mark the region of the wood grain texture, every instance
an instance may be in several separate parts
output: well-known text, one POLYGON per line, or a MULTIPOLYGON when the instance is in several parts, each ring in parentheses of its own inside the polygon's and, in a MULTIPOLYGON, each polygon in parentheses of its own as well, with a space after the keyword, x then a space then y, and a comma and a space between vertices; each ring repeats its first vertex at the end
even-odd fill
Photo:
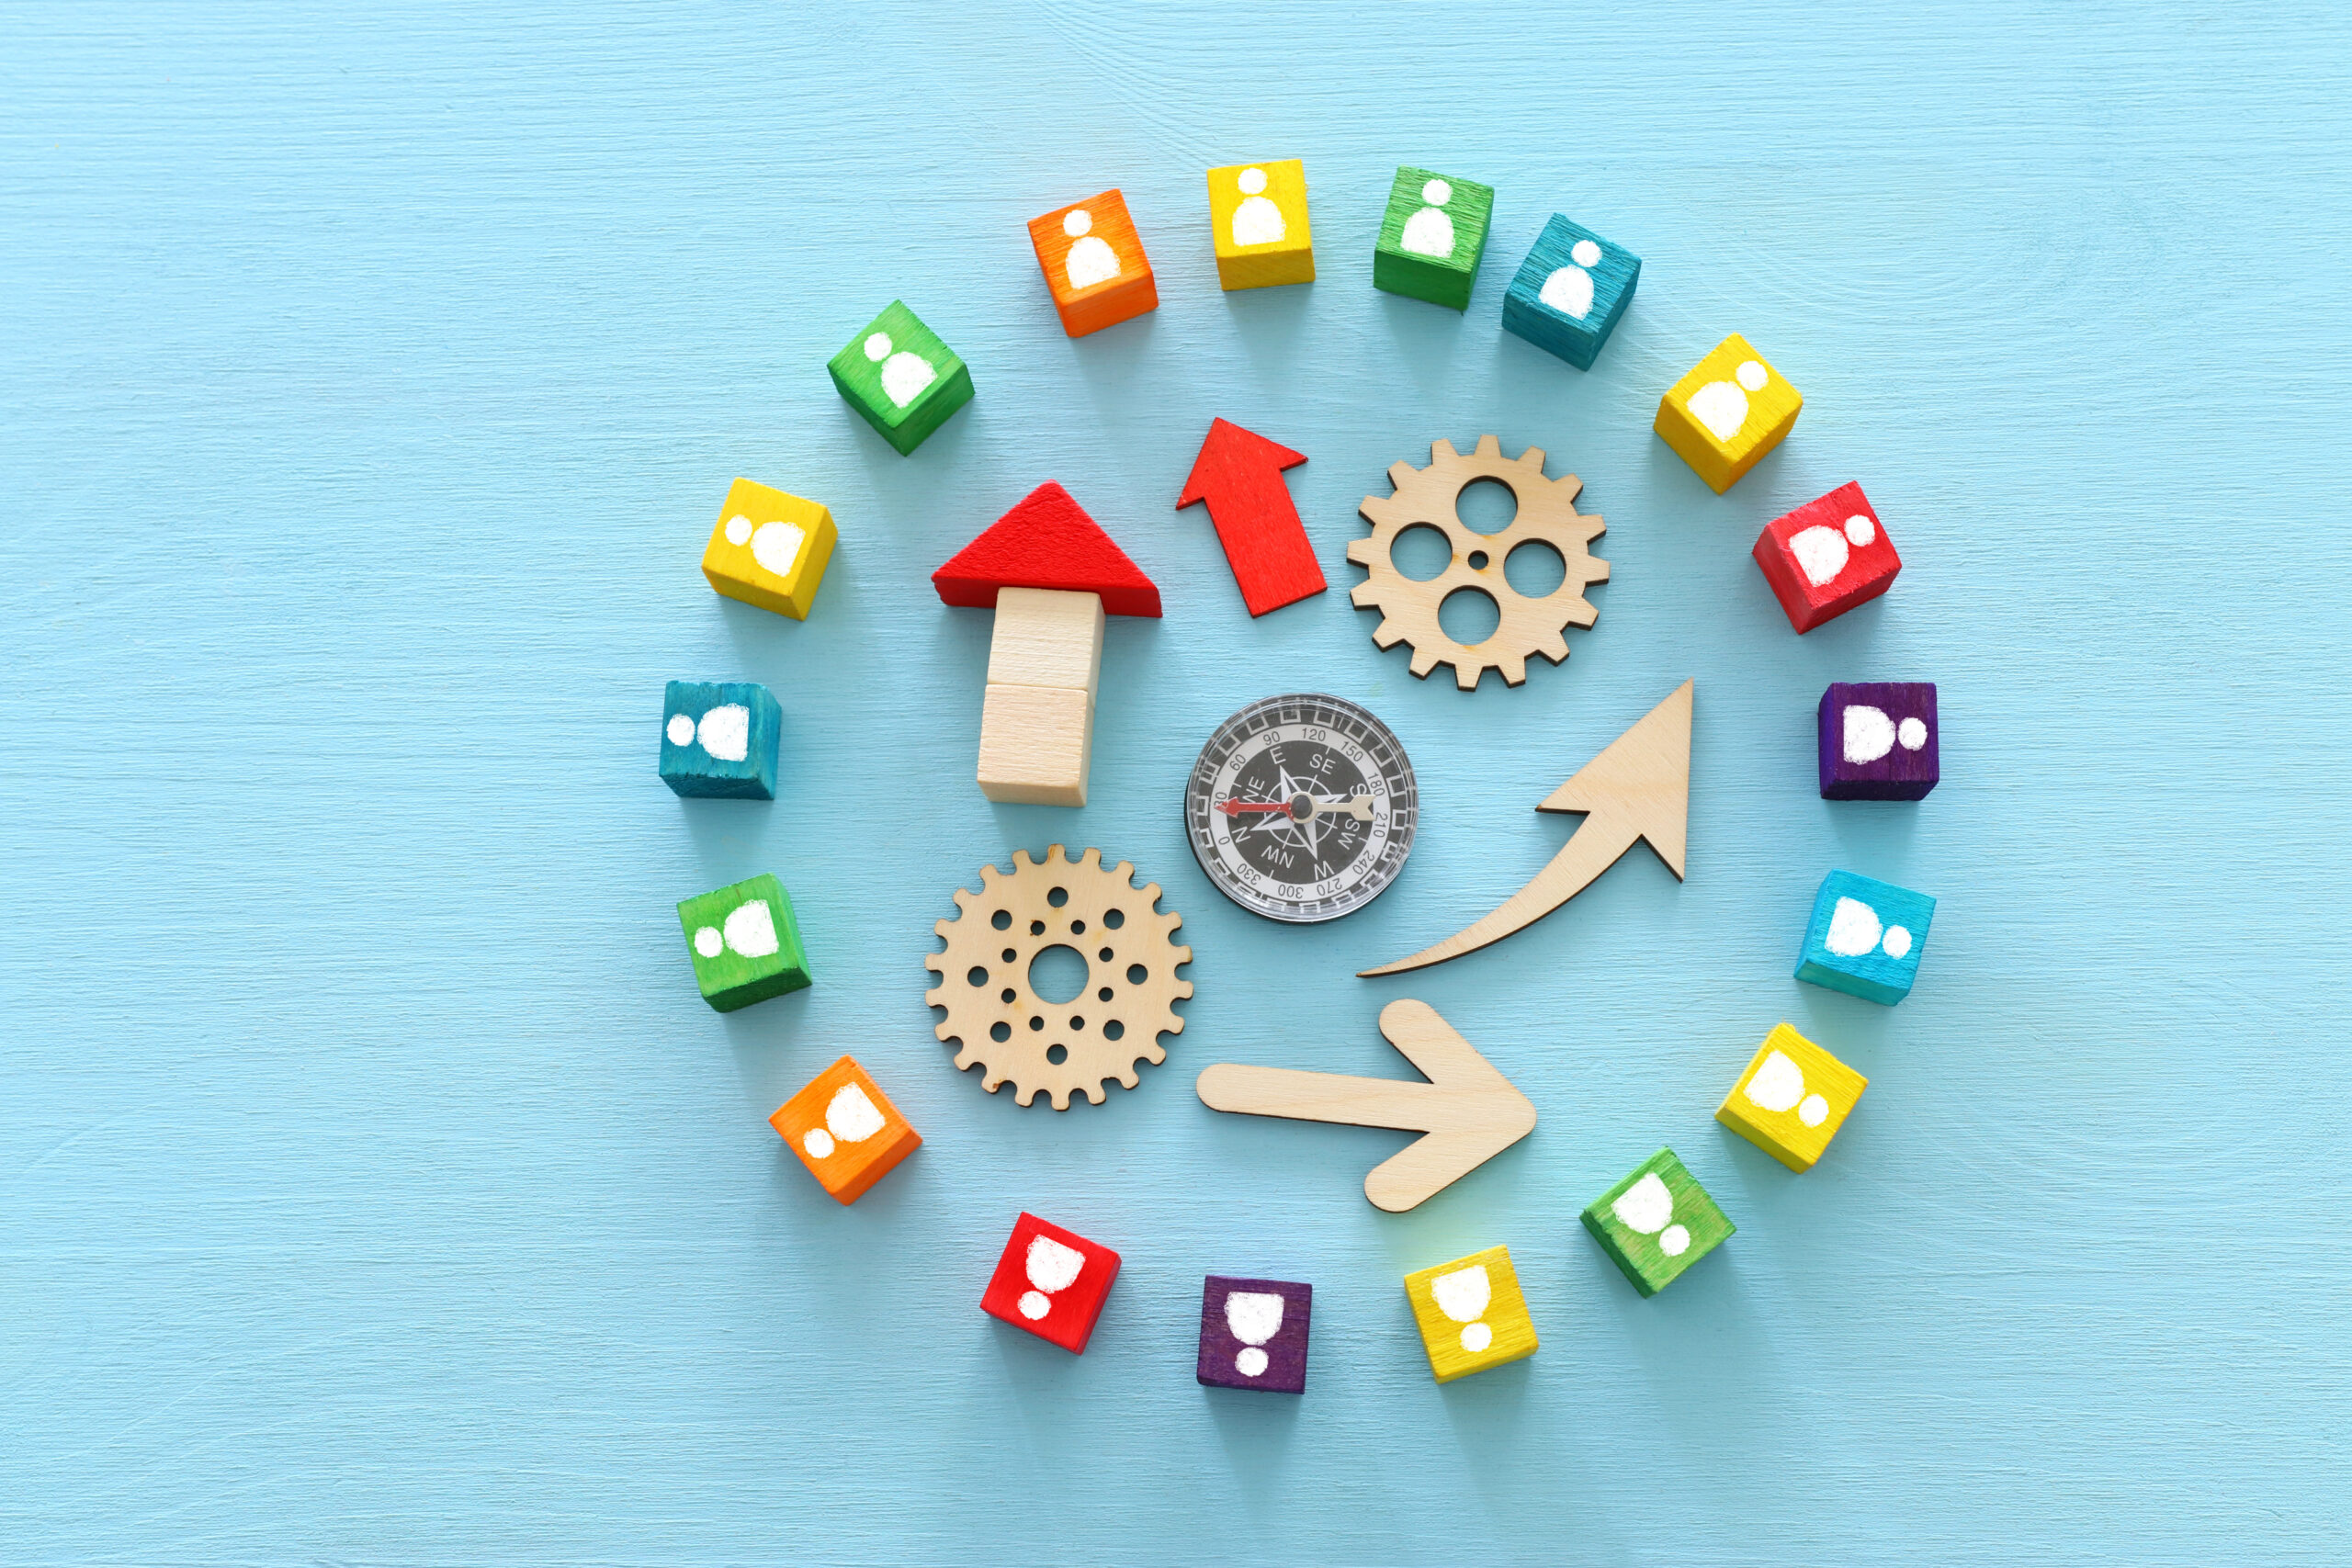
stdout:
POLYGON ((27 4, 0 21, 0 879, 10 924, 0 948, 0 1562, 1166 1563, 1557 1564, 2333 1563, 2352 1529, 2352 1458, 2342 1442, 2352 1141, 2334 1084, 2352 956, 2342 483, 2346 50, 2344 7, 1658 5, 1590 19, 1524 7, 836 6, 27 4), (1288 482, 1335 583, 1360 497, 1435 435, 1544 446, 1611 522, 1600 622, 1521 689, 1414 682, 1336 592, 1252 622, 1209 528, 1169 503, 1216 415, 1312 454, 1288 482), (953 1072, 922 1001, 931 926, 979 864, 1080 830, 1164 885, 1199 957, 1187 1028, 1136 1090, 1056 1116, 953 1072), (1200 741, 1244 703, 1304 688, 1364 702, 1409 750, 1428 815, 1398 885, 1344 921, 1278 930, 1209 889, 1176 809, 1200 741), (1166 593, 1166 620, 1110 619, 1087 808, 994 807, 969 785, 990 619, 941 606, 925 574, 1044 478, 1063 479, 1166 593), (1216 1115, 1191 1089, 1211 1060, 1395 1073, 1376 1015, 1404 993, 1430 1000, 1537 1103, 1537 1133, 1408 1215, 1371 1209, 1352 1176, 1410 1135, 1216 1115), (1500 331, 1492 283, 1464 317, 1372 288, 1367 242, 1407 157, 1494 182, 1498 265, 1561 209, 1644 257, 1641 289, 1589 373, 1500 331), (1686 675, 1700 683, 1687 886, 1642 852, 1510 942, 1399 981, 1349 973, 1468 923, 1546 863, 1576 823, 1528 808, 1686 675), (1915 808, 1819 801, 1813 710, 1831 680, 1933 678, 1953 726, 1943 784, 1915 808), (1899 590, 1797 638, 1747 552, 1763 523, 1860 475, 1904 549, 1899 590), (1790 978, 1807 901, 1831 864, 1939 895, 1931 973, 1892 1011, 1790 978), (1649 432, 1659 392, 1737 327, 1807 394, 1798 431, 1720 498, 1649 432), (652 772, 652 698, 673 676, 761 681, 787 712, 775 803, 678 801, 652 772), (1872 1079, 1827 1158, 1800 1178, 1709 1119, 1746 1047, 1781 1017, 1872 1079), (1667 1142, 1740 1223, 1735 1242, 1645 1303, 1566 1213, 1667 1142), (772 867, 792 889, 820 984, 720 1019, 695 996, 672 903, 772 867), (894 296, 942 331, 987 392, 903 460, 834 394, 821 364, 894 296), (1055 200, 1117 184, 1152 250, 1160 308, 1107 333, 1065 338, 1022 225, 1055 200), (806 623, 714 596, 695 564, 735 474, 827 502, 842 538, 806 623), (763 1119, 842 1054, 866 1064, 928 1142, 850 1209, 825 1197, 763 1119), (1256 152, 1306 159, 1325 254, 1312 287, 1219 291, 1202 171, 1256 152), (1401 1276, 1506 1239, 1547 1348, 1532 1359, 1433 1388, 1401 1276), (1023 1207, 1118 1248, 1127 1261, 1082 1359, 984 1318, 974 1303, 1023 1207), (1192 1371, 1204 1274, 1314 1281, 1314 1383, 1303 1400, 1207 1392, 1192 1371), (2220 801, 2260 832, 2211 832, 2220 801))

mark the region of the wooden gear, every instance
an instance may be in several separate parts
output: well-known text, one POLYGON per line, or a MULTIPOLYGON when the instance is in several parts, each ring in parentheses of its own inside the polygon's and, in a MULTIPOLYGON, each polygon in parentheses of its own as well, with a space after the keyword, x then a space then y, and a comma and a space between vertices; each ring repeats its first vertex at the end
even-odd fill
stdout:
POLYGON ((1089 848, 1076 863, 1056 843, 1041 864, 1017 850, 1010 875, 992 864, 982 866, 982 891, 957 890, 958 918, 934 924, 945 948, 924 960, 942 978, 925 998, 947 1015, 934 1029, 939 1040, 962 1042, 955 1065, 959 1070, 980 1066, 987 1092, 1012 1081, 1017 1103, 1026 1107, 1042 1089, 1057 1111, 1068 1110, 1073 1089, 1102 1105, 1106 1077, 1137 1088, 1136 1063, 1166 1060, 1157 1036, 1184 1029, 1172 1003, 1193 996, 1193 985, 1175 972, 1192 960, 1192 950, 1172 941, 1182 915, 1158 912, 1159 885, 1133 886, 1131 863, 1103 869, 1099 850, 1089 848), (1030 964, 1039 953, 1054 945, 1073 947, 1087 960, 1089 980, 1078 998, 1061 1005, 1045 1002, 1029 985, 1030 964))
POLYGON ((1549 481, 1542 475, 1545 453, 1532 446, 1513 460, 1502 457, 1496 435, 1481 435, 1472 457, 1464 457, 1447 441, 1433 442, 1430 467, 1419 469, 1400 460, 1387 471, 1396 493, 1387 498, 1366 496, 1359 510, 1374 532, 1350 545, 1346 557, 1369 573, 1350 595, 1357 609, 1379 609, 1383 617, 1373 639, 1384 649, 1403 639, 1412 647, 1411 673, 1425 678, 1439 662, 1453 665, 1460 690, 1475 690, 1487 668, 1496 668, 1509 685, 1523 684, 1527 656, 1539 653, 1555 664, 1569 657, 1562 631, 1569 625, 1589 628, 1598 613, 1583 593, 1589 585, 1609 580, 1609 564, 1589 554, 1589 545, 1605 530, 1601 517, 1577 513, 1573 505, 1582 485, 1574 474, 1549 481), (1533 600, 1517 593, 1505 580, 1505 562, 1515 547, 1532 539, 1546 542, 1558 551, 1566 569, 1559 588, 1533 600), (1453 641, 1439 626, 1439 607, 1449 594, 1464 587, 1487 594, 1499 609, 1498 627, 1487 640, 1469 648, 1453 641), (1428 581, 1415 582, 1396 571, 1391 554, 1398 534, 1420 524, 1445 533, 1453 552, 1446 569, 1428 581), (1518 502, 1510 525, 1493 535, 1479 534, 1461 522, 1455 504, 1465 487, 1481 479, 1505 483, 1518 502))

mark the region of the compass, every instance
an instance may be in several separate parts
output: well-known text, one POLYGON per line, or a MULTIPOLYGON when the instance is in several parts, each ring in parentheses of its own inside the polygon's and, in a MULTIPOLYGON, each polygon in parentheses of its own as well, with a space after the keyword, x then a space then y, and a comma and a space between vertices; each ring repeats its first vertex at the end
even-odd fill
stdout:
POLYGON ((1185 821, 1193 849, 1211 881, 1243 908, 1274 919, 1302 924, 1336 919, 1366 905, 1396 879, 1410 849, 1419 811, 1414 772, 1395 735, 1364 707, 1328 694, 1294 694, 1256 701, 1227 718, 1207 740, 1186 784, 1185 821))

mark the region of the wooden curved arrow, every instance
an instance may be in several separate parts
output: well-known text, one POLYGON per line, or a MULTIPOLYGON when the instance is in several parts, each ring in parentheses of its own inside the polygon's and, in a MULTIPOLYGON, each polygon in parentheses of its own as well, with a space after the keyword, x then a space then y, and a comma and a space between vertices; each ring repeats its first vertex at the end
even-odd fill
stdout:
POLYGON ((1380 1031, 1430 1081, 1422 1083, 1227 1064, 1212 1065, 1201 1073, 1195 1089, 1205 1105, 1223 1111, 1419 1131, 1426 1134, 1376 1168, 1364 1179, 1365 1195, 1377 1207, 1393 1213, 1409 1210, 1532 1131, 1537 1120, 1535 1107, 1428 1004, 1401 998, 1382 1010, 1380 1031))
POLYGON ((1501 905, 1463 931, 1408 958, 1358 973, 1367 977, 1418 969, 1478 950, 1532 923, 1580 892, 1640 840, 1645 840, 1679 879, 1684 874, 1688 809, 1690 746, 1694 682, 1688 681, 1624 732, 1538 806, 1539 810, 1587 813, 1585 819, 1547 865, 1501 905))

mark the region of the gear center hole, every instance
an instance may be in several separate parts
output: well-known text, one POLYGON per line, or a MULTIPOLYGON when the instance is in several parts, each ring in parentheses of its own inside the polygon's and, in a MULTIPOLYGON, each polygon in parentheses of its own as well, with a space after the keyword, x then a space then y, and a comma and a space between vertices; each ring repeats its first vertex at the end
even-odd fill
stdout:
POLYGON ((1482 477, 1466 484, 1455 500, 1455 513, 1464 526, 1477 534, 1491 535, 1502 532, 1514 523, 1519 505, 1516 495, 1503 480, 1482 477))
POLYGON ((1034 994, 1049 1006, 1059 1006, 1074 1000, 1084 990, 1089 976, 1087 962, 1081 953, 1068 944, 1058 943, 1042 948, 1032 960, 1028 971, 1028 984, 1034 994))

